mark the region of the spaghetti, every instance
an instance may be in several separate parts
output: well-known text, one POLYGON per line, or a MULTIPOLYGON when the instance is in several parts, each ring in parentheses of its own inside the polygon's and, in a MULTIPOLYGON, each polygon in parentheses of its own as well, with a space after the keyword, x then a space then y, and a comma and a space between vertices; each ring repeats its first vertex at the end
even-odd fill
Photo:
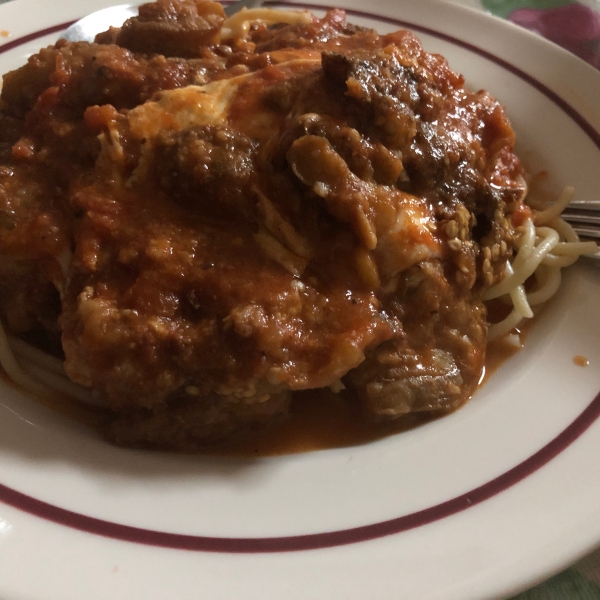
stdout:
POLYGON ((574 191, 573 187, 566 187, 555 203, 545 210, 535 213, 533 219, 528 218, 520 228, 516 244, 518 250, 514 259, 506 263, 506 277, 484 294, 484 301, 502 297, 509 298, 513 306, 509 315, 499 322, 491 325, 488 334, 490 341, 509 334, 526 318, 533 318, 533 308, 546 302, 558 291, 561 280, 561 269, 571 265, 582 255, 595 254, 599 249, 594 241, 581 242, 572 227, 559 216, 573 198, 574 191), (533 276, 536 281, 533 289, 525 291, 525 283, 533 276))
POLYGON ((285 24, 292 25, 308 25, 312 20, 311 14, 307 11, 302 12, 296 11, 290 11, 267 8, 255 8, 253 9, 244 9, 225 20, 221 29, 221 40, 224 41, 235 39, 240 40, 247 37, 251 27, 259 24, 265 26, 269 26, 276 25, 280 26, 285 24))

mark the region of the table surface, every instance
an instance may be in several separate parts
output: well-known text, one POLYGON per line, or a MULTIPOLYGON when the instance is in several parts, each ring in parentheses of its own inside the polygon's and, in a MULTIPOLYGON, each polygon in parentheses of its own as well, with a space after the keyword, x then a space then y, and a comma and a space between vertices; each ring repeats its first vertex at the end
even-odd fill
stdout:
MULTIPOLYGON (((448 1, 485 11, 518 24, 558 44, 600 70, 600 0, 448 0, 448 1)), ((537 586, 509 600, 600 600, 600 549, 571 567, 537 586)), ((1 4, 11 0, 0 0, 1 4)))

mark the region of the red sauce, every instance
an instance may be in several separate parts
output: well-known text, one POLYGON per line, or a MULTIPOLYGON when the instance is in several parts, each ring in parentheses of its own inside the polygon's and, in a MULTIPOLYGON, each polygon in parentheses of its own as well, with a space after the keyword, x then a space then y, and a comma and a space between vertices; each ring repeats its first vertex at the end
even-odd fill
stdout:
MULTIPOLYGON (((358 400, 349 389, 336 394, 326 388, 295 393, 290 414, 285 420, 269 425, 242 438, 205 447, 200 453, 230 456, 273 456, 359 445, 403 432, 436 419, 425 413, 411 413, 389 423, 374 423, 366 417, 358 400)), ((43 405, 96 430, 101 430, 111 421, 108 412, 99 408, 88 406, 64 396, 57 396, 50 398, 35 397, 43 405)), ((484 384, 503 363, 520 349, 501 340, 492 342, 487 347, 485 366, 480 385, 484 384)), ((521 340, 528 335, 534 320, 530 320, 520 329, 521 340)), ((590 363, 583 356, 575 356, 573 361, 581 367, 590 363)), ((5 383, 15 386, 0 369, 0 376, 5 383)))
MULTIPOLYGON (((382 424, 374 423, 366 419, 358 401, 348 389, 338 394, 325 389, 297 393, 293 399, 290 418, 283 422, 269 427, 241 440, 219 444, 205 449, 202 453, 223 455, 246 456, 271 456, 359 445, 403 432, 436 419, 424 413, 411 413, 390 423, 382 424)), ((487 382, 494 372, 509 358, 518 352, 519 348, 502 340, 489 343, 486 353, 485 367, 482 376, 480 386, 487 382)), ((532 325, 531 320, 519 332, 522 339, 527 337, 532 325)))
POLYGON ((512 222, 515 227, 519 227, 528 219, 532 218, 532 212, 528 205, 523 204, 518 206, 515 210, 512 215, 512 222))
POLYGON ((426 414, 412 413, 387 424, 375 424, 366 419, 359 403, 352 393, 346 390, 337 394, 325 389, 298 392, 292 400, 291 414, 285 421, 270 426, 238 441, 231 441, 208 447, 201 452, 209 454, 244 456, 271 456, 358 445, 408 430, 431 420, 426 414))

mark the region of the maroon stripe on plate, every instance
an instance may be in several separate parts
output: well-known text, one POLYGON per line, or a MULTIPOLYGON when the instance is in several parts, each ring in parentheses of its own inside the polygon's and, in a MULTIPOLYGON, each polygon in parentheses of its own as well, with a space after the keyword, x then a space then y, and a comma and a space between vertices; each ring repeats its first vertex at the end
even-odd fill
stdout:
MULTIPOLYGON (((129 542, 183 550, 234 553, 260 553, 308 550, 338 546, 371 540, 416 528, 461 512, 506 490, 536 472, 568 447, 588 429, 600 417, 600 392, 584 411, 561 433, 533 455, 498 477, 464 494, 434 506, 386 521, 343 530, 295 536, 256 538, 225 538, 176 534, 139 528, 98 519, 52 505, 0 484, 0 501, 38 517, 85 532, 129 542)), ((563 110, 586 134, 600 151, 600 133, 578 112, 552 90, 514 65, 478 47, 443 33, 405 21, 355 10, 345 10, 349 14, 403 27, 445 40, 490 60, 530 84, 563 110)), ((41 37, 64 30, 72 22, 67 22, 27 35, 0 46, 0 54, 41 37)), ((266 4, 283 4, 296 7, 325 10, 332 7, 290 2, 270 2, 266 4)))
POLYGON ((564 430, 545 446, 527 459, 498 477, 464 494, 429 508, 386 521, 343 530, 293 536, 254 538, 234 538, 199 536, 168 533, 129 526, 90 517, 52 505, 21 493, 6 486, 0 484, 0 501, 39 517, 82 531, 129 542, 182 550, 235 553, 271 553, 319 549, 362 542, 399 533, 422 526, 461 512, 486 500, 513 486, 538 470, 567 448, 595 422, 600 414, 600 392, 586 409, 564 430))
POLYGON ((51 34, 61 32, 73 23, 75 21, 71 21, 60 24, 40 30, 12 40, 0 46, 0 54, 4 53, 32 41, 51 34))

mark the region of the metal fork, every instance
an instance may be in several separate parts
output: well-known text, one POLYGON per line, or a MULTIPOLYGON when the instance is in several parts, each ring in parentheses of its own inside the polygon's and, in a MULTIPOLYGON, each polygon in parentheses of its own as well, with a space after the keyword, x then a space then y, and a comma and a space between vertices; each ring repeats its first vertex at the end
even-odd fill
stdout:
MULTIPOLYGON (((600 244, 600 200, 572 200, 563 213, 562 218, 570 224, 582 240, 593 240, 600 244)), ((599 251, 592 257, 600 260, 600 246, 599 251)))
POLYGON ((580 237, 591 238, 595 240, 600 240, 600 200, 572 200, 568 206, 562 214, 563 219, 571 224, 580 237))

